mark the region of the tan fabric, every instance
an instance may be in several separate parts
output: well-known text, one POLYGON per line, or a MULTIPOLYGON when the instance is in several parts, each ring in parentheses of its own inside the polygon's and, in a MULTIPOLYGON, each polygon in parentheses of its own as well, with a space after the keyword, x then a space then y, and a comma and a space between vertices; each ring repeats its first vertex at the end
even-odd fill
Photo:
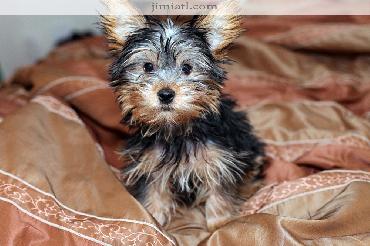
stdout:
POLYGON ((364 202, 363 197, 370 197, 369 183, 355 183, 341 188, 309 194, 294 199, 264 211, 264 214, 256 214, 238 219, 215 232, 211 236, 203 245, 317 245, 367 245, 370 243, 369 232, 369 216, 370 212, 368 203, 364 202), (315 201, 319 201, 318 205, 315 201), (316 206, 316 210, 312 208, 316 206))
MULTIPOLYGON (((133 242, 149 243, 165 245, 171 244, 168 238, 158 229, 150 215, 129 195, 109 169, 104 160, 103 152, 90 136, 84 124, 73 111, 52 97, 42 96, 35 98, 25 107, 6 118, 0 125, 0 161, 1 165, 0 176, 0 200, 9 199, 13 205, 35 216, 37 220, 54 224, 66 231, 71 230, 76 234, 95 239, 100 242, 117 244, 124 238, 133 242), (42 193, 26 184, 28 183, 46 193, 42 193), (108 218, 124 219, 112 221, 108 218), (77 214, 74 210, 85 214, 77 214), (103 218, 99 219, 92 216, 98 216, 103 218), (19 180, 10 175, 15 175, 19 180)), ((13 240, 19 240, 23 242, 22 234, 17 234, 13 240)), ((65 240, 59 243, 68 245, 70 235, 65 240)))
POLYGON ((369 245, 370 241, 370 58, 369 18, 363 16, 260 17, 246 17, 245 25, 250 31, 238 41, 231 53, 231 58, 238 62, 226 67, 230 74, 224 90, 237 99, 240 109, 246 111, 259 136, 267 143, 266 150, 269 162, 265 172, 266 185, 245 203, 240 217, 231 221, 214 232, 209 232, 206 227, 206 218, 202 207, 184 211, 176 217, 168 228, 160 228, 154 220, 136 200, 130 196, 114 175, 117 170, 108 166, 121 167, 125 164, 116 155, 117 148, 124 148, 124 142, 131 130, 120 124, 120 113, 111 90, 107 85, 107 70, 109 62, 104 40, 100 37, 86 39, 56 48, 49 56, 40 62, 18 71, 8 84, 0 90, 0 217, 5 223, 0 224, 0 245, 7 245, 107 245, 277 245, 369 245))
POLYGON ((79 235, 75 235, 46 224, 19 211, 16 207, 4 202, 0 202, 2 223, 10 226, 4 226, 0 232, 0 243, 3 245, 31 245, 31 243, 42 246, 59 245, 63 243, 66 245, 101 245, 88 239, 83 238, 79 235))

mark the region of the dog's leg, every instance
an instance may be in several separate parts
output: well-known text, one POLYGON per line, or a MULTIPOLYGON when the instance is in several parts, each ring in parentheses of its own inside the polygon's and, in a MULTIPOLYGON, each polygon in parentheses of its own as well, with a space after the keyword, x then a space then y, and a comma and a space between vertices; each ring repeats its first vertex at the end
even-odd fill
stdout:
POLYGON ((169 188, 164 190, 154 181, 148 185, 146 193, 144 203, 145 208, 150 212, 160 225, 164 226, 168 224, 171 220, 171 216, 175 213, 176 207, 176 202, 172 193, 169 188))
POLYGON ((240 209, 239 208, 242 203, 242 199, 235 196, 231 196, 230 194, 226 194, 222 192, 216 191, 212 191, 209 196, 206 202, 205 209, 206 212, 207 226, 210 232, 216 229, 229 221, 239 214, 240 209))

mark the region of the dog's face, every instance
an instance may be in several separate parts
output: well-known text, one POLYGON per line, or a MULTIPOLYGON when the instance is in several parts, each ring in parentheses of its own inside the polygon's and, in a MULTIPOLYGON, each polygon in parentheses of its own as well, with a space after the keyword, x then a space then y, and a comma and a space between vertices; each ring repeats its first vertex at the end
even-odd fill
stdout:
POLYGON ((152 18, 146 18, 140 15, 128 16, 118 12, 114 15, 104 17, 103 24, 115 56, 114 62, 111 68, 112 84, 116 91, 125 121, 134 125, 145 125, 157 128, 169 127, 187 124, 194 119, 204 116, 209 111, 217 114, 222 85, 225 75, 224 71, 218 66, 223 62, 225 49, 240 33, 240 19, 235 16, 220 16, 214 15, 204 16, 182 24, 175 24, 169 19, 163 22, 152 18))
POLYGON ((112 67, 112 78, 117 89, 118 97, 123 113, 133 122, 161 126, 186 123, 195 118, 200 117, 207 111, 217 111, 220 94, 221 83, 224 77, 224 73, 213 56, 205 37, 204 33, 188 24, 181 26, 176 26, 169 20, 164 23, 155 21, 148 22, 149 27, 140 29, 128 37, 122 50, 117 54, 117 58, 112 67))

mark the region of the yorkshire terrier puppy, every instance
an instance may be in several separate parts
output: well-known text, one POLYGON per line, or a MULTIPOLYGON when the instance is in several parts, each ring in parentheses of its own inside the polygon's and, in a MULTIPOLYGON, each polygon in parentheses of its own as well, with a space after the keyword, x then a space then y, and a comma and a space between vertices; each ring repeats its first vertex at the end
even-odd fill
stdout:
MULTIPOLYGON (((111 15, 103 16, 102 23, 113 53, 114 59, 111 69, 112 86, 116 93, 123 115, 123 122, 137 130, 129 140, 122 155, 128 165, 123 170, 124 184, 132 195, 137 198, 161 225, 166 225, 179 207, 188 207, 205 204, 206 214, 215 218, 236 215, 243 200, 239 194, 240 186, 253 183, 260 177, 264 156, 263 145, 254 134, 245 114, 234 110, 235 102, 221 92, 226 75, 221 65, 227 61, 226 50, 232 42, 241 32, 241 20, 240 16, 223 15, 213 12, 208 15, 195 17, 190 21, 176 24, 170 19, 163 21, 141 15, 125 1, 107 1, 111 15)), ((223 4, 222 8, 230 7, 230 4, 223 4)))

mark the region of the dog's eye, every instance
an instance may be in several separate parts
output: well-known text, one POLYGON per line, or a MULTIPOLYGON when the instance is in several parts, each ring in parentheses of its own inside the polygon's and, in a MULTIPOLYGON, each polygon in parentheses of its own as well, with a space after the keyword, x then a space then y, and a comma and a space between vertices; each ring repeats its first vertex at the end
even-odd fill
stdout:
POLYGON ((154 69, 154 65, 151 63, 145 63, 143 67, 144 71, 148 73, 153 71, 154 69))
POLYGON ((189 75, 190 74, 192 70, 192 66, 191 66, 188 64, 183 64, 182 67, 182 71, 185 75, 189 75))

